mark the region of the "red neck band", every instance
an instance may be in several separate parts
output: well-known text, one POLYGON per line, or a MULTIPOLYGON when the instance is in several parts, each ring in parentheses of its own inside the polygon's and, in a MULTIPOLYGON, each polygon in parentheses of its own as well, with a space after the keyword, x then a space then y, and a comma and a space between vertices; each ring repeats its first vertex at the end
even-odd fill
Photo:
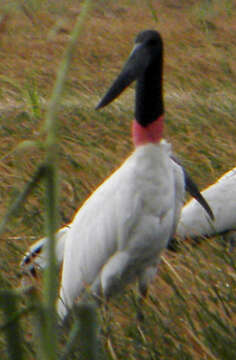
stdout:
POLYGON ((150 143, 158 143, 162 139, 164 124, 164 116, 162 115, 153 122, 147 126, 145 128, 141 125, 135 120, 134 120, 132 128, 132 134, 134 143, 136 147, 142 145, 150 143))

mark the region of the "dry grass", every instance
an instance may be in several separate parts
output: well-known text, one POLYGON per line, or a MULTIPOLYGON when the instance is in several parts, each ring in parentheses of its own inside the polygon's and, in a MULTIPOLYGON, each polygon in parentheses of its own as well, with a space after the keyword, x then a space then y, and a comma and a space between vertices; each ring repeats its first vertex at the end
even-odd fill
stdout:
MULTIPOLYGON (((59 117, 60 125, 61 224, 68 222, 78 207, 88 195, 132 150, 130 135, 130 119, 132 115, 133 91, 128 91, 112 106, 100 113, 93 111, 97 101, 120 69, 131 48, 133 38, 141 29, 156 28, 162 33, 165 41, 165 95, 167 115, 166 136, 172 143, 175 151, 181 156, 190 172, 201 187, 211 183, 225 171, 234 166, 236 129, 235 124, 235 71, 236 67, 234 1, 181 1, 171 0, 154 2, 121 0, 117 2, 101 0, 96 3, 78 46, 68 79, 59 117)), ((24 140, 43 141, 42 122, 59 63, 68 40, 68 35, 81 8, 80 1, 55 1, 26 1, 24 6, 7 4, 1 0, 0 35, 0 112, 1 124, 0 165, 1 173, 0 196, 0 215, 2 216, 31 175, 43 156, 43 151, 36 147, 20 150, 16 147, 24 140)), ((231 354, 222 355, 217 347, 213 348, 201 315, 201 298, 207 305, 202 311, 209 324, 209 328, 215 324, 207 310, 217 311, 228 330, 235 326, 235 304, 231 298, 235 281, 235 266, 230 255, 222 255, 223 250, 217 241, 215 245, 204 244, 200 250, 185 249, 180 255, 167 255, 168 259, 185 283, 180 283, 165 265, 161 265, 160 274, 152 288, 150 297, 145 305, 146 322, 141 329, 130 315, 136 307, 136 293, 130 290, 125 295, 121 306, 115 300, 113 324, 105 320, 103 327, 106 335, 106 326, 111 330, 109 344, 110 357, 137 359, 230 359, 231 354), (219 300, 212 289, 216 286, 224 300, 219 300), (225 306, 230 307, 228 315, 225 306)), ((4 286, 18 286, 20 274, 18 263, 28 244, 43 234, 44 212, 43 183, 35 191, 9 225, 0 240, 1 252, 0 278, 4 286)), ((229 340, 219 325, 219 341, 229 340)), ((0 354, 4 341, 0 337, 0 354)), ((30 359, 30 346, 26 345, 30 359)))

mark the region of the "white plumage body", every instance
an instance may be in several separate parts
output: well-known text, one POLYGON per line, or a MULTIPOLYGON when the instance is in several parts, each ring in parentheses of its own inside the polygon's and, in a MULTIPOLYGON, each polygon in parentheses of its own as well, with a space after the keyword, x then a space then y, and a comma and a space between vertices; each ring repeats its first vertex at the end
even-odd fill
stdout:
MULTIPOLYGON (((47 265, 48 261, 47 256, 47 246, 48 238, 44 237, 35 242, 28 250, 25 254, 21 262, 21 265, 25 273, 31 273, 34 277, 37 269, 44 269, 47 265)), ((174 224, 173 228, 172 235, 174 235, 179 219, 184 197, 183 190, 183 172, 182 167, 175 162, 171 158, 171 163, 173 170, 174 174, 175 186, 175 213, 174 224)), ((64 253, 65 243, 68 237, 69 232, 72 224, 68 224, 57 231, 55 235, 56 246, 55 247, 55 254, 58 265, 62 265, 64 258, 64 253)), ((155 275, 156 269, 156 264, 153 270, 153 275, 155 275)))
POLYGON ((236 167, 222 176, 218 181, 201 192, 202 194, 209 204, 214 214, 215 220, 211 221, 208 215, 198 203, 193 199, 190 201, 183 207, 180 220, 177 229, 177 236, 181 238, 204 236, 210 236, 226 232, 232 230, 236 230, 236 167))
POLYGON ((156 267, 162 250, 165 248, 177 221, 176 208, 176 186, 180 192, 178 196, 183 199, 184 183, 182 169, 178 166, 180 173, 176 178, 176 168, 169 156, 170 152, 170 145, 163 141, 157 144, 149 144, 138 147, 116 172, 107 179, 91 196, 77 213, 70 227, 65 244, 64 259, 58 312, 62 318, 76 299, 86 287, 91 287, 91 291, 95 294, 108 296, 136 278, 145 282, 151 268, 156 267))

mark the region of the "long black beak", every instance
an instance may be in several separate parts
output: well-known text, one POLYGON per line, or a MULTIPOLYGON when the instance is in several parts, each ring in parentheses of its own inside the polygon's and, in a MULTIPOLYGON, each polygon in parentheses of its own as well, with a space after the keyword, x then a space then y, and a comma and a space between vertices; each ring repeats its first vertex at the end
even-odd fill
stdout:
POLYGON ((137 43, 134 47, 128 59, 121 72, 96 107, 96 109, 100 109, 100 108, 104 107, 110 103, 116 98, 135 80, 144 72, 147 67, 149 63, 150 58, 150 54, 144 44, 137 43))
POLYGON ((199 203, 205 210, 211 219, 212 220, 214 220, 214 215, 212 210, 207 202, 200 192, 197 185, 196 184, 192 179, 180 162, 175 156, 171 156, 172 160, 182 167, 184 173, 185 187, 186 191, 189 192, 192 197, 196 199, 199 203))

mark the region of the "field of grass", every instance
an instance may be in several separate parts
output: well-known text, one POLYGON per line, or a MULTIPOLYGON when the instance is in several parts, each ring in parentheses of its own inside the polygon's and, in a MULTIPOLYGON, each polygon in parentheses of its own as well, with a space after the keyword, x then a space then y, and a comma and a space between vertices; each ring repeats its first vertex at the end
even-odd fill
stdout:
MULTIPOLYGON (((174 0, 122 0, 116 1, 100 0, 95 2, 80 36, 66 82, 58 118, 59 129, 60 225, 64 225, 71 220, 75 211, 92 191, 123 161, 133 148, 130 132, 130 126, 133 113, 133 90, 126 91, 114 104, 99 112, 93 110, 99 99, 119 71, 131 48, 134 36, 141 30, 152 28, 160 30, 165 42, 165 93, 166 121, 165 136, 173 145, 174 152, 180 157, 200 188, 212 183, 224 172, 235 166, 236 148, 235 142, 236 134, 235 114, 236 106, 236 53, 235 20, 236 6, 233 0, 200 0, 196 1, 174 0)), ((219 237, 211 241, 206 241, 198 248, 193 248, 186 244, 178 254, 165 253, 166 262, 162 263, 157 277, 143 306, 145 321, 141 324, 135 319, 138 302, 135 285, 109 304, 107 312, 99 312, 100 340, 105 353, 98 358, 113 359, 181 359, 232 360, 236 358, 236 272, 235 253, 228 253, 219 237)), ((39 145, 45 140, 44 119, 57 71, 76 19, 81 10, 82 2, 69 0, 35 0, 8 2, 0 0, 0 167, 1 171, 0 194, 0 213, 1 219, 45 156, 45 148, 39 145), (31 146, 19 146, 25 140, 33 141, 31 146)), ((0 288, 19 288, 22 276, 18 263, 30 243, 44 235, 45 204, 44 197, 44 183, 40 183, 9 223, 0 238, 0 288)), ((20 316, 23 328, 25 359, 35 359, 37 350, 31 315, 20 316)), ((9 359, 4 332, 3 320, 0 324, 0 359, 9 359)), ((27 309, 27 299, 18 304, 22 310, 27 309)), ((67 358, 82 358, 76 351, 67 358)), ((61 348, 67 336, 66 332, 61 337, 61 348)), ((35 285, 40 293, 41 282, 35 285)))

